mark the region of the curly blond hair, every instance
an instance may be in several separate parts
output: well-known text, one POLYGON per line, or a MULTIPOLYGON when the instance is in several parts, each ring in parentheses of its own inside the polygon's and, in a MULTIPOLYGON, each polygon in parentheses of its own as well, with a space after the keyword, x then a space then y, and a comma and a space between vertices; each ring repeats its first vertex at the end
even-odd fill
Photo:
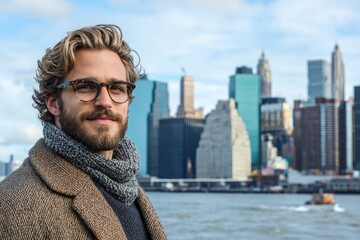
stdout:
MULTIPOLYGON (((123 36, 120 28, 115 25, 107 25, 103 24, 79 29, 68 33, 66 37, 59 42, 52 48, 48 48, 42 59, 38 61, 38 67, 35 79, 39 85, 39 89, 34 91, 33 97, 34 102, 33 106, 39 111, 38 117, 44 122, 54 122, 54 117, 48 110, 45 101, 51 96, 58 96, 59 92, 56 87, 58 84, 62 83, 64 78, 74 66, 75 56, 75 51, 82 49, 108 49, 117 53, 122 61, 126 69, 127 81, 134 83, 138 79, 140 71, 140 64, 135 65, 132 53, 134 53, 138 56, 136 52, 130 48, 128 44, 123 40, 123 36)), ((129 93, 130 102, 133 97, 131 90, 129 93)))

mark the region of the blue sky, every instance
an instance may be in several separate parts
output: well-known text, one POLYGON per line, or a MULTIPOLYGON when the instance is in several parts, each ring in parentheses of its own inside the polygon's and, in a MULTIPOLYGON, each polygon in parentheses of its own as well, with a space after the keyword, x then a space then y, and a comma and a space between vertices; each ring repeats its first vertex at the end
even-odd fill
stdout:
POLYGON ((36 87, 34 79, 37 60, 41 58, 47 48, 53 46, 70 31, 80 27, 104 23, 111 23, 120 26, 128 43, 139 53, 142 65, 150 79, 167 82, 169 87, 171 113, 174 114, 179 103, 179 85, 182 67, 195 79, 195 107, 203 107, 206 114, 214 108, 217 101, 228 98, 228 82, 236 67, 244 65, 251 67, 255 70, 259 58, 263 49, 271 65, 273 82, 273 96, 285 97, 291 104, 294 99, 307 99, 307 60, 320 59, 330 60, 335 43, 339 44, 345 65, 346 83, 346 98, 353 96, 353 87, 360 84, 359 66, 360 62, 360 18, 358 14, 360 7, 360 1, 354 0, 305 0, 293 1, 281 0, 277 1, 213 0, 102 0, 4 0, 0 6, 0 151, 0 160, 8 160, 10 153, 14 154, 16 161, 21 162, 27 155, 28 150, 42 134, 42 126, 32 105, 32 90, 36 87))

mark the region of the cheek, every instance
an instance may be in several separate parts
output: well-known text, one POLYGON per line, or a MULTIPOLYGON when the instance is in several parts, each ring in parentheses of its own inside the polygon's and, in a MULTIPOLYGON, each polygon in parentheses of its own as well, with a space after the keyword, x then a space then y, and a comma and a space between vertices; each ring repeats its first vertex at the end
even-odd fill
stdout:
POLYGON ((124 118, 128 116, 129 110, 129 105, 127 104, 128 105, 121 106, 120 111, 121 114, 124 118))

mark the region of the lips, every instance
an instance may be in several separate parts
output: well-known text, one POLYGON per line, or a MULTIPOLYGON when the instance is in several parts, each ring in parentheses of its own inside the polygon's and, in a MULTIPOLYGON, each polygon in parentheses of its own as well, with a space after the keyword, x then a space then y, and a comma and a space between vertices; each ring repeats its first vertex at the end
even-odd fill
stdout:
POLYGON ((97 120, 102 121, 100 120, 109 121, 115 121, 117 120, 113 117, 105 116, 100 116, 102 117, 98 117, 88 118, 88 120, 97 120))
POLYGON ((114 122, 114 121, 108 118, 97 118, 90 120, 91 121, 98 124, 108 124, 114 122))
POLYGON ((112 123, 116 121, 116 118, 113 116, 104 115, 100 116, 93 116, 86 119, 96 124, 106 125, 112 123))

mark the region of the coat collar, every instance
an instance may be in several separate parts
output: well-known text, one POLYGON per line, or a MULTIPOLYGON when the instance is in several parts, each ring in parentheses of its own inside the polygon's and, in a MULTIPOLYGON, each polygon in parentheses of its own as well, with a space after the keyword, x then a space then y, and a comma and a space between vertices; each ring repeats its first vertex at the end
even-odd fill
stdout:
POLYGON ((73 198, 73 203, 72 208, 76 211, 87 226, 98 239, 112 239, 115 235, 117 239, 126 239, 126 236, 118 219, 111 207, 88 175, 77 168, 65 160, 46 146, 43 139, 40 139, 30 151, 29 155, 31 162, 39 176, 50 189, 55 192, 73 198))

